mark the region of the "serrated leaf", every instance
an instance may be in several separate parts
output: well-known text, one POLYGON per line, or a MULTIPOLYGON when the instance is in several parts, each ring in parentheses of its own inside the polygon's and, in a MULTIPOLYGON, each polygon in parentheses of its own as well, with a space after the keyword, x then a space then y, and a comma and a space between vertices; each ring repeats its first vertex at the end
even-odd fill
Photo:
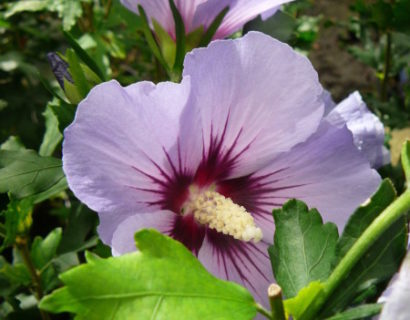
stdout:
MULTIPOLYGON (((349 309, 341 313, 335 315, 329 318, 324 319, 326 320, 357 320, 366 319, 376 315, 379 314, 382 309, 382 304, 366 304, 360 306, 349 309)), ((397 320, 397 318, 393 318, 395 319, 397 320)))
POLYGON ((313 281, 306 287, 302 288, 299 292, 296 297, 289 299, 285 300, 284 304, 285 308, 286 314, 291 315, 293 320, 303 319, 303 316, 317 299, 323 294, 323 285, 318 281, 313 281))
POLYGON ((68 186, 61 182, 66 180, 63 172, 61 160, 51 157, 42 157, 32 150, 22 150, 16 151, 0 150, 0 192, 8 192, 14 197, 18 199, 26 197, 36 197, 47 191, 51 188, 58 186, 59 190, 53 189, 53 194, 63 190, 68 186))
POLYGON ((336 251, 336 263, 340 260, 353 245, 360 236, 378 215, 394 201, 396 197, 396 192, 393 185, 390 180, 386 179, 381 183, 379 188, 373 196, 363 205, 358 208, 349 219, 337 244, 336 251))
POLYGON ((61 141, 63 137, 59 130, 58 119, 52 110, 49 103, 43 113, 44 118, 45 116, 45 121, 46 131, 44 135, 42 143, 39 149, 39 156, 51 156, 58 145, 61 141))
POLYGON ((135 239, 140 251, 114 258, 102 259, 90 258, 88 263, 73 269, 60 276, 66 287, 57 290, 42 300, 39 308, 52 312, 71 312, 77 314, 76 319, 100 320, 111 319, 181 319, 181 315, 187 319, 252 319, 256 314, 256 304, 248 291, 236 284, 220 280, 210 275, 195 257, 180 243, 153 230, 142 230, 136 234, 135 239))
POLYGON ((311 282, 317 280, 325 280, 329 276, 331 269, 331 263, 334 259, 336 246, 338 235, 337 227, 331 223, 323 224, 322 219, 319 213, 315 208, 309 211, 307 206, 302 201, 294 200, 290 200, 280 209, 273 210, 275 225, 274 245, 269 248, 269 252, 275 277, 287 298, 291 298, 296 296, 300 289, 304 288, 311 282))
POLYGON ((382 312, 381 315, 380 320, 388 320, 392 319, 399 320, 404 320, 409 319, 410 315, 410 253, 408 253, 401 266, 398 278, 394 281, 393 285, 393 289, 391 293, 388 297, 382 312))
POLYGON ((40 270, 54 258, 57 252, 57 249, 60 243, 62 236, 62 228, 56 228, 48 234, 46 238, 43 239, 39 236, 35 237, 31 249, 31 257, 35 267, 40 270))

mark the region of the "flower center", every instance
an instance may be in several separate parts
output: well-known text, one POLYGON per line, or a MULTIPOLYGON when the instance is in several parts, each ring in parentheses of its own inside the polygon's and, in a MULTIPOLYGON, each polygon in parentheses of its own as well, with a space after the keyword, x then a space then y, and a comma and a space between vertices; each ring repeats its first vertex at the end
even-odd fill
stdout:
POLYGON ((225 197, 212 189, 212 187, 205 191, 201 190, 194 186, 189 187, 190 196, 183 206, 181 211, 183 215, 192 214, 197 222, 226 235, 230 235, 236 239, 248 242, 249 241, 257 242, 261 240, 263 235, 261 229, 257 227, 251 214, 247 212, 245 208, 236 204, 229 198, 225 197))

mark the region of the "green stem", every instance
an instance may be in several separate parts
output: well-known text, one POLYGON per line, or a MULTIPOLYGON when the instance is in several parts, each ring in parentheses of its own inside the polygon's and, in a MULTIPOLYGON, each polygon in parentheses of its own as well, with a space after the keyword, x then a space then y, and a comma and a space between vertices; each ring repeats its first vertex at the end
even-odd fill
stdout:
POLYGON ((381 100, 385 102, 386 100, 387 102, 387 90, 389 77, 391 62, 391 56, 392 38, 391 34, 388 30, 386 35, 387 39, 385 53, 384 71, 382 84, 381 91, 381 100))
MULTIPOLYGON (((35 292, 36 299, 39 301, 43 298, 44 295, 41 283, 41 279, 35 267, 30 254, 28 247, 26 238, 17 238, 16 241, 17 247, 30 274, 35 292)), ((39 310, 43 320, 50 320, 49 316, 44 310, 39 310)))
POLYGON ((268 294, 271 307, 272 319, 277 320, 286 320, 282 296, 282 290, 280 286, 276 284, 271 284, 268 289, 268 294))
POLYGON ((258 312, 267 318, 267 319, 274 320, 272 317, 271 313, 260 305, 261 304, 256 304, 256 308, 258 312))
POLYGON ((339 285, 345 280, 348 274, 370 247, 378 238, 381 234, 387 230, 393 223, 410 209, 410 189, 408 189, 383 211, 362 234, 352 247, 342 259, 324 284, 324 292, 319 301, 312 306, 308 314, 302 320, 310 320, 314 318, 327 300, 339 285))

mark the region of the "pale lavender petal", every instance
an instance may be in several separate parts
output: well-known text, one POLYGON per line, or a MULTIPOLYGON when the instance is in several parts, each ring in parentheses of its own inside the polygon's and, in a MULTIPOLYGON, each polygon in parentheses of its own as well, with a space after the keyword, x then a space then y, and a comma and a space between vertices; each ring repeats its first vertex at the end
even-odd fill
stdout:
POLYGON ((207 48, 194 50, 186 56, 184 74, 191 77, 191 107, 196 109, 201 116, 205 150, 204 157, 219 156, 218 166, 230 177, 240 176, 250 173, 272 161, 279 154, 289 150, 295 145, 306 140, 318 128, 323 112, 322 89, 318 81, 318 77, 311 64, 306 58, 294 52, 289 46, 259 32, 251 32, 238 40, 215 41, 207 48))
POLYGON ((387 302, 385 304, 381 313, 380 320, 387 320, 391 319, 398 320, 406 320, 410 318, 410 303, 409 305, 410 297, 410 253, 407 254, 403 262, 398 275, 394 281, 392 286, 387 289, 390 291, 388 295, 384 297, 387 302))
POLYGON ((208 271, 220 278, 235 282, 244 286, 251 292, 255 299, 261 303, 266 307, 269 305, 267 295, 267 290, 270 284, 274 282, 271 266, 268 254, 268 248, 269 244, 263 241, 257 243, 240 241, 212 230, 208 230, 201 248, 198 255, 198 258, 208 271))
POLYGON ((134 236, 137 231, 147 228, 153 228, 166 235, 171 233, 176 216, 173 212, 166 210, 135 214, 126 219, 120 224, 117 227, 113 234, 111 244, 113 255, 116 256, 131 252, 136 250, 134 236))
POLYGON ((271 213, 273 208, 278 207, 290 199, 295 198, 305 201, 310 208, 317 208, 325 220, 336 223, 341 231, 351 213, 375 191, 382 180, 375 170, 371 169, 367 161, 354 146, 351 133, 346 127, 338 128, 323 122, 316 133, 306 141, 274 160, 270 165, 251 176, 243 184, 247 186, 236 192, 233 186, 240 183, 236 181, 230 182, 228 187, 221 185, 226 190, 230 190, 233 201, 246 207, 254 216, 257 223, 262 229, 267 241, 272 237, 274 229, 271 213))
POLYGON ((384 128, 382 123, 376 115, 369 111, 359 92, 356 91, 348 97, 331 109, 326 118, 330 123, 340 127, 346 125, 353 134, 354 138, 354 142, 357 147, 368 159, 372 167, 377 168, 390 162, 390 157, 389 152, 384 146, 384 128))
POLYGON ((220 39, 230 35, 238 30, 242 28, 245 23, 255 18, 260 14, 268 12, 273 9, 285 3, 290 2, 294 0, 236 0, 231 6, 229 11, 225 17, 222 23, 218 29, 214 37, 216 39, 220 39))
POLYGON ((164 83, 157 85, 147 82, 142 82, 123 88, 116 82, 112 81, 96 86, 79 105, 74 122, 65 131, 65 138, 63 146, 63 168, 67 176, 69 185, 77 197, 95 211, 104 212, 117 212, 121 220, 127 217, 127 212, 134 212, 156 210, 162 206, 160 200, 164 198, 165 189, 178 187, 179 177, 192 175, 198 166, 201 148, 201 136, 189 135, 178 136, 185 130, 183 126, 186 116, 186 106, 189 90, 189 79, 185 79, 182 84, 164 83))

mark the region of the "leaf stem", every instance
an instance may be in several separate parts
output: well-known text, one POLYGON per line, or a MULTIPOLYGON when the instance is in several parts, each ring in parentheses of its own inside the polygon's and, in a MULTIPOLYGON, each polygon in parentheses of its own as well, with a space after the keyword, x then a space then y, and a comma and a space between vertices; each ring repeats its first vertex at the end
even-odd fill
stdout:
POLYGON ((324 293, 318 302, 311 306, 313 310, 302 319, 307 320, 313 319, 326 301, 338 286, 345 280, 348 274, 357 263, 363 255, 384 231, 386 231, 393 223, 410 209, 410 189, 407 189, 404 193, 386 208, 372 223, 363 233, 342 259, 324 284, 324 293))
POLYGON ((386 34, 387 37, 385 53, 384 72, 381 90, 381 100, 385 102, 386 100, 387 102, 387 89, 389 77, 391 61, 391 57, 392 37, 391 33, 388 30, 386 34))
POLYGON ((262 306, 260 304, 256 304, 256 308, 258 312, 267 318, 267 319, 274 320, 274 318, 272 318, 272 314, 262 306))
MULTIPOLYGON (((41 279, 37 271, 31 258, 27 243, 27 239, 24 237, 17 237, 16 241, 16 245, 30 274, 35 292, 36 299, 39 301, 43 298, 44 295, 41 283, 41 279)), ((44 311, 39 309, 41 316, 43 320, 50 320, 49 315, 44 311)))

